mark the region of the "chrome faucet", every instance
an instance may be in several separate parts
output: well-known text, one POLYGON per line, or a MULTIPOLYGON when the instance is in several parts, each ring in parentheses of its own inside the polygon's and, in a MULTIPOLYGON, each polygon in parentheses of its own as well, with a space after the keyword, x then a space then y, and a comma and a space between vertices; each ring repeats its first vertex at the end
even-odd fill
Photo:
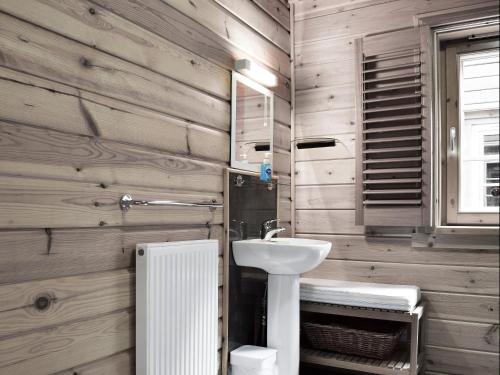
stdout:
POLYGON ((272 239, 274 235, 285 231, 286 229, 283 227, 277 227, 273 228, 273 224, 276 224, 280 221, 277 219, 274 219, 270 220, 266 220, 266 221, 262 223, 261 228, 260 235, 261 233, 261 239, 268 241, 272 239))

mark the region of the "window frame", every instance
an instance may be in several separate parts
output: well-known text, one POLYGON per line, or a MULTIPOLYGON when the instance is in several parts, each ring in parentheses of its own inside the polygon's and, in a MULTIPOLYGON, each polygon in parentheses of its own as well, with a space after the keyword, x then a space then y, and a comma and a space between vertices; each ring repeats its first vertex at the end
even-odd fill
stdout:
MULTIPOLYGON (((435 73, 434 90, 436 101, 436 114, 435 119, 437 123, 436 129, 436 148, 438 156, 435 161, 436 177, 437 184, 435 198, 436 227, 441 229, 452 228, 451 233, 458 228, 480 228, 485 229, 490 228, 498 231, 498 212, 487 213, 459 212, 459 183, 460 179, 459 170, 460 159, 449 152, 450 139, 450 128, 455 126, 458 140, 460 136, 460 121, 461 110, 458 104, 459 76, 459 61, 458 57, 460 54, 485 50, 498 49, 499 45, 498 40, 478 41, 452 45, 442 51, 439 31, 435 31, 434 39, 435 45, 434 71, 435 73), (454 199, 455 204, 451 205, 451 199, 454 199), (448 94, 453 91, 452 97, 448 94), (456 183, 447 183, 454 180, 456 183), (450 60, 454 63, 449 64, 450 60)), ((462 33, 469 28, 463 27, 462 33)))

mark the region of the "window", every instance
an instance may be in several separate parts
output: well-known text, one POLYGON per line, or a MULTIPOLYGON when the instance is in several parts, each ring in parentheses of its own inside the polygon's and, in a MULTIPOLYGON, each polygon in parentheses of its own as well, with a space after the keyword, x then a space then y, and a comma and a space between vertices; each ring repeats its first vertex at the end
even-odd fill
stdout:
POLYGON ((459 168, 460 178, 460 185, 459 212, 496 212, 499 206, 498 191, 499 125, 499 83, 498 79, 499 57, 498 49, 472 53, 465 53, 458 56, 460 67, 459 96, 460 108, 460 130, 462 143, 459 168))
POLYGON ((440 65, 441 80, 437 91, 441 96, 441 119, 442 159, 447 161, 442 167, 441 190, 443 197, 441 208, 446 213, 441 215, 442 220, 441 224, 452 225, 498 225, 500 198, 499 175, 499 58, 498 37, 487 35, 483 37, 476 30, 465 36, 463 29, 459 39, 447 38, 441 42, 440 65))

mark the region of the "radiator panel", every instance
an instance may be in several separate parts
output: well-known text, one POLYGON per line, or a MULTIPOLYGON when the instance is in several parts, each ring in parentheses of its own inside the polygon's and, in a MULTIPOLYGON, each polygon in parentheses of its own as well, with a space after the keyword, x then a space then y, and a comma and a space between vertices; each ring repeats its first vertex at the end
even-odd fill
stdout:
POLYGON ((136 330, 136 375, 215 375, 218 371, 217 355, 218 329, 218 241, 213 240, 143 244, 137 245, 136 260, 137 273, 136 286, 137 317, 136 330))

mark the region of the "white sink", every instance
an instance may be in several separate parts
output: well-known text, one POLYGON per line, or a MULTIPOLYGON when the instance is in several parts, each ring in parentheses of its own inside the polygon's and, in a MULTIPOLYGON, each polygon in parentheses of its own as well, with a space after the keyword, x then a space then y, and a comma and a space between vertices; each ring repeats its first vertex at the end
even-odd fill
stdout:
POLYGON ((306 239, 290 238, 274 238, 269 241, 258 239, 238 241, 233 242, 233 253, 236 264, 243 266, 259 268, 271 274, 280 275, 296 275, 307 272, 315 268, 326 258, 330 251, 331 247, 331 243, 324 241, 306 239))
POLYGON ((325 241, 291 238, 274 238, 269 241, 258 239, 233 242, 233 253, 236 265, 259 268, 269 272, 268 283, 267 342, 269 347, 277 350, 277 357, 278 375, 299 375, 300 345, 300 274, 310 271, 319 265, 329 254, 331 247, 331 243, 325 241))

